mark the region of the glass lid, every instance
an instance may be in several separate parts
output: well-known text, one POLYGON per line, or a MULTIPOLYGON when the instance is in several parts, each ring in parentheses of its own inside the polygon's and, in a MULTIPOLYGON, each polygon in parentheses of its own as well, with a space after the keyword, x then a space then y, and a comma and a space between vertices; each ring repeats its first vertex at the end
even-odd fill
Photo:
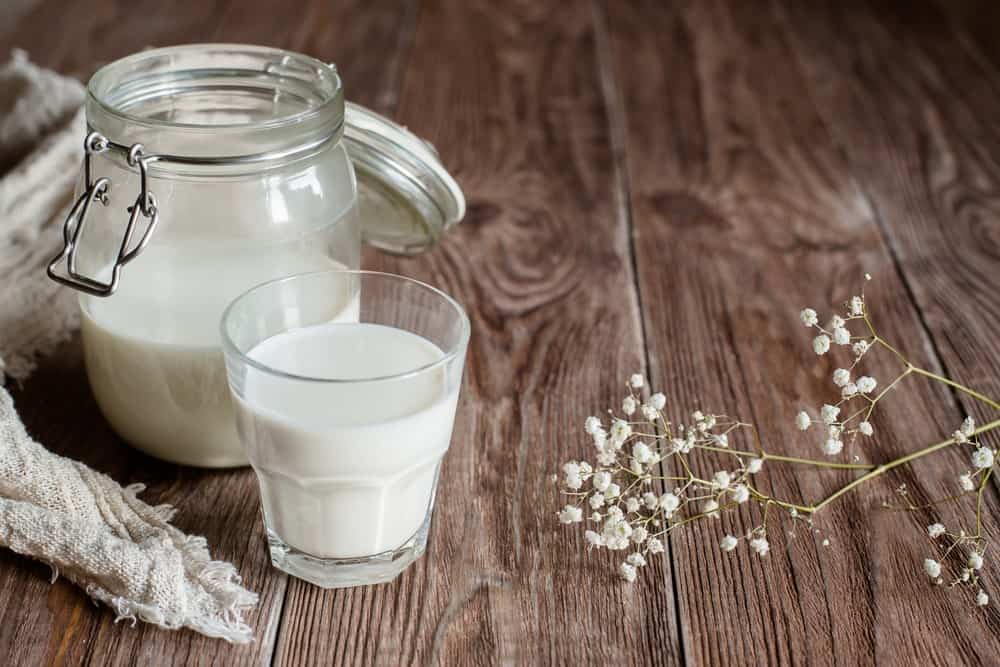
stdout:
POLYGON ((416 254, 434 245, 446 229, 460 221, 465 214, 465 198, 454 178, 447 172, 433 146, 391 120, 357 104, 346 102, 344 142, 356 172, 363 240, 386 251, 402 254, 416 254))

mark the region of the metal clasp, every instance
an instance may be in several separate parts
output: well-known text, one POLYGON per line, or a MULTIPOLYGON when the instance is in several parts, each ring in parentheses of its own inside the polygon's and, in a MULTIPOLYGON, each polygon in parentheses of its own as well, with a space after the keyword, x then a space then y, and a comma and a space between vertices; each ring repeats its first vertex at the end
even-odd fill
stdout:
POLYGON ((132 207, 128 207, 129 219, 112 270, 110 282, 105 283, 82 274, 76 269, 76 254, 86 223, 91 204, 96 201, 107 207, 111 181, 107 176, 93 181, 91 161, 92 155, 102 153, 110 148, 117 149, 105 137, 95 131, 86 136, 84 164, 85 188, 70 210, 63 227, 63 250, 48 264, 47 273, 50 278, 60 283, 95 296, 109 296, 116 291, 119 281, 121 268, 136 257, 147 245, 158 220, 158 215, 155 197, 148 187, 148 165, 159 156, 144 154, 142 144, 134 144, 127 149, 126 160, 131 167, 138 167, 140 175, 140 192, 132 207), (140 214, 148 220, 145 230, 137 243, 129 248, 140 214), (56 270, 65 259, 65 274, 56 270))

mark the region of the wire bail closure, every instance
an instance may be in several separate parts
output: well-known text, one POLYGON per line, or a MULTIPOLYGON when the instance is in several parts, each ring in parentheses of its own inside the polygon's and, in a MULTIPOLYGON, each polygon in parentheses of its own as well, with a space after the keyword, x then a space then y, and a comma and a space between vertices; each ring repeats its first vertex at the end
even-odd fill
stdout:
POLYGON ((140 176, 140 191, 133 205, 127 208, 129 219, 111 273, 111 279, 106 283, 82 274, 76 269, 76 253, 87 222, 87 215, 94 200, 107 207, 111 182, 110 178, 104 177, 93 180, 91 160, 92 156, 110 150, 122 150, 98 132, 90 132, 84 140, 84 162, 85 189, 76 201, 68 214, 63 227, 63 250, 48 264, 47 273, 50 278, 62 284, 95 296, 107 297, 114 293, 119 283, 121 268, 140 254, 147 246, 158 219, 156 199, 148 187, 148 165, 160 157, 154 154, 145 154, 142 145, 137 143, 128 148, 125 157, 129 166, 138 168, 140 176), (145 230, 134 247, 130 246, 140 214, 148 220, 145 230), (58 271, 59 265, 65 263, 65 274, 58 271))

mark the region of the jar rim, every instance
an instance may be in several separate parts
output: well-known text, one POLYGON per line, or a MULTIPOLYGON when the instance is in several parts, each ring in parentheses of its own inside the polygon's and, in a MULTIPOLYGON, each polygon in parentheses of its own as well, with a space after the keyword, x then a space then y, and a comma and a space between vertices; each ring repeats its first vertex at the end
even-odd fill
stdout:
POLYGON ((205 43, 163 47, 139 52, 104 65, 91 77, 87 87, 87 124, 114 142, 126 145, 142 143, 148 151, 194 157, 235 156, 281 152, 334 135, 342 130, 344 118, 343 84, 334 66, 313 57, 274 47, 221 43, 205 43), (236 122, 220 122, 205 119, 213 114, 225 117, 225 96, 230 93, 234 104, 254 100, 263 106, 236 122), (181 108, 181 101, 201 95, 188 109, 181 108), (267 94, 272 95, 270 112, 266 107, 267 94), (199 103, 210 108, 198 110, 199 103), (262 117, 251 118, 253 112, 262 117))

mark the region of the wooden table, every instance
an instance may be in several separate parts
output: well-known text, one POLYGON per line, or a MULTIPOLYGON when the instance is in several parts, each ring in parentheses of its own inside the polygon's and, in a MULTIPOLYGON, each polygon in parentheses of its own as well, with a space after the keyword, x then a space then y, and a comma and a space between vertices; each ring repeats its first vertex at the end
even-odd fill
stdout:
MULTIPOLYGON (((473 328, 460 413, 444 470, 428 554, 390 585, 326 592, 270 569, 258 514, 256 486, 249 470, 207 471, 165 465, 132 451, 106 426, 88 391, 77 339, 47 361, 14 396, 31 432, 55 451, 84 460, 121 481, 148 483, 147 501, 175 503, 181 529, 206 535, 216 557, 233 561, 262 601, 250 619, 258 639, 246 646, 123 623, 64 580, 49 586, 47 567, 6 552, 0 554, 0 660, 5 664, 556 664, 866 664, 996 663, 1000 644, 1000 605, 973 609, 967 596, 930 587, 920 562, 934 551, 923 527, 939 516, 933 509, 913 515, 881 510, 880 503, 902 482, 917 499, 944 495, 968 465, 965 454, 950 449, 914 469, 901 469, 832 507, 817 523, 832 545, 774 530, 770 557, 719 553, 720 525, 706 520, 678 533, 631 587, 615 579, 609 554, 584 550, 582 531, 562 529, 553 516, 560 501, 548 477, 563 461, 586 455, 583 418, 618 401, 627 374, 644 371, 666 394, 671 415, 709 406, 754 420, 773 451, 818 455, 815 443, 790 428, 795 410, 828 400, 831 363, 815 357, 796 315, 802 306, 842 302, 871 271, 870 300, 881 329, 921 363, 994 396, 1000 395, 1000 12, 997 4, 812 2, 493 2, 460 0, 380 2, 256 0, 202 2, 10 0, 0 10, 0 53, 21 45, 41 64, 85 79, 100 64, 148 46, 212 40, 272 44, 337 62, 351 99, 397 118, 436 145, 469 196, 467 220, 437 250, 410 261, 367 252, 365 265, 423 278, 458 296, 472 314, 473 328)), ((967 413, 994 419, 977 404, 938 385, 909 380, 876 422, 877 438, 861 452, 872 461, 895 456, 947 436, 967 413)), ((790 497, 813 498, 842 484, 847 473, 814 473, 774 466, 763 487, 790 497)), ((986 493, 986 534, 998 535, 997 494, 986 493)), ((987 588, 999 598, 993 548, 987 566, 987 588)))

